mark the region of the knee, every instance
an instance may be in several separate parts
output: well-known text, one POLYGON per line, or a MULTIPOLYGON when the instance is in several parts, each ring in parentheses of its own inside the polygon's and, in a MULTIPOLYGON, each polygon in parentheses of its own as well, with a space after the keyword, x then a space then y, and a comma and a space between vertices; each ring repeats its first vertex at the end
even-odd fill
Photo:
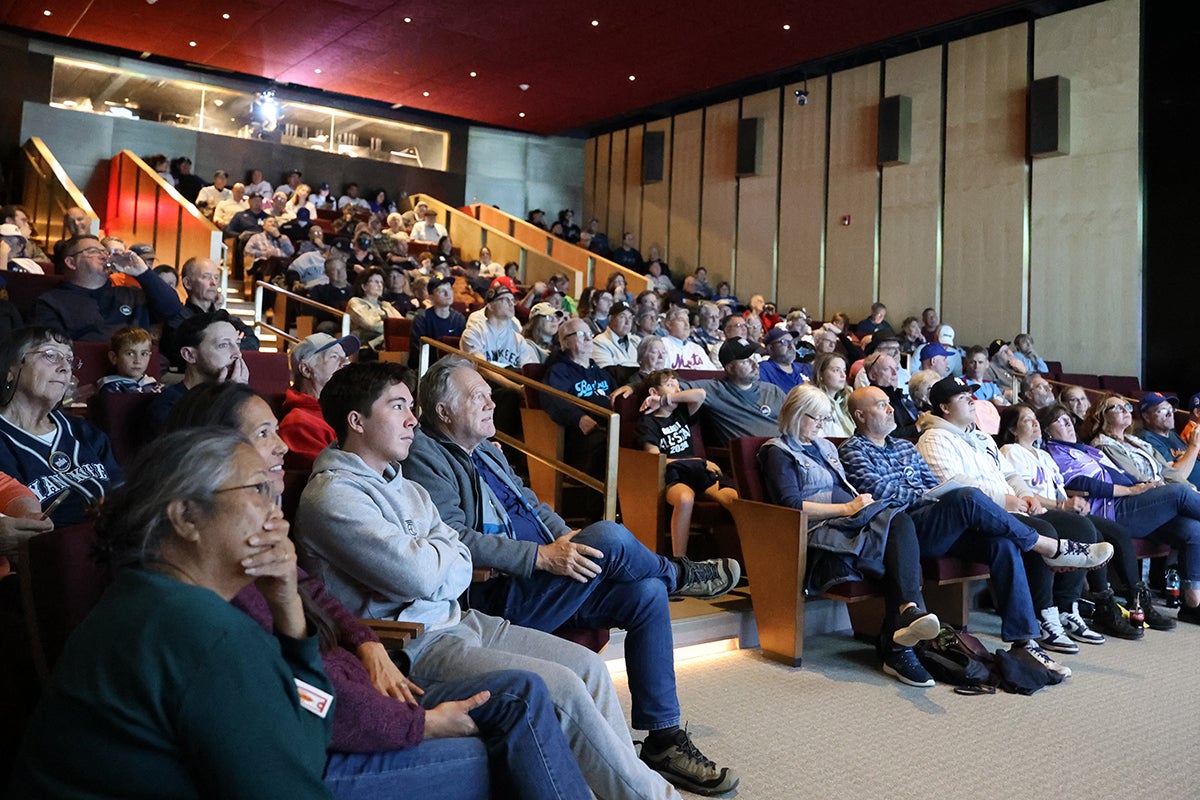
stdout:
POLYGON ((538 700, 550 696, 545 681, 535 673, 525 670, 511 669, 507 670, 498 670, 488 673, 485 688, 494 695, 506 694, 533 700, 538 700))
POLYGON ((602 520, 588 526, 581 531, 573 541, 587 544, 601 550, 607 557, 614 550, 621 548, 629 548, 635 546, 642 546, 627 528, 612 521, 602 520))

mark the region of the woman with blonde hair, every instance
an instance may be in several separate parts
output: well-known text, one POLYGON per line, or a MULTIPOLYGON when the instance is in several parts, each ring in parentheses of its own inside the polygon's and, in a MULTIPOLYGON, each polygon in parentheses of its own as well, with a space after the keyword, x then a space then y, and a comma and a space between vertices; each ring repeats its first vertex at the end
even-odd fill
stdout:
POLYGON ((822 436, 846 438, 854 434, 855 426, 847 407, 850 390, 847 385, 846 360, 842 355, 835 353, 820 353, 813 363, 812 385, 821 390, 829 401, 831 406, 830 412, 823 416, 822 436))

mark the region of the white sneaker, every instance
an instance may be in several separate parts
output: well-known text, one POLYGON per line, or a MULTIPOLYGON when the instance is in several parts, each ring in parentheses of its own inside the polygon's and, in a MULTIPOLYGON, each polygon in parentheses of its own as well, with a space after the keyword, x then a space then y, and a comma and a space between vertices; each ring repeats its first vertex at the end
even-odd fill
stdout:
POLYGON ((1042 635, 1039 639, 1041 646, 1046 649, 1061 653, 1073 655, 1079 652, 1078 646, 1067 635, 1061 622, 1057 608, 1048 608, 1041 611, 1039 615, 1042 635))
POLYGON ((1079 643, 1095 645, 1105 644, 1106 640, 1103 635, 1089 628, 1086 622, 1078 612, 1078 602, 1074 602, 1070 612, 1063 612, 1059 614, 1061 625, 1067 636, 1079 643))
MULTIPOLYGON (((1050 671, 1060 675, 1064 678, 1071 677, 1071 669, 1053 660, 1045 650, 1034 640, 1027 640, 1023 648, 1034 660, 1050 671)), ((1014 645, 1013 650, 1020 649, 1014 645)))

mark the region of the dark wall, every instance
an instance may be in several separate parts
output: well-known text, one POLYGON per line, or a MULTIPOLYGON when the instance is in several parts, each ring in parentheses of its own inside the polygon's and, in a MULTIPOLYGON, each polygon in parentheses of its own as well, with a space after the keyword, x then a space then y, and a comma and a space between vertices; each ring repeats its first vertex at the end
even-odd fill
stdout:
POLYGON ((33 99, 43 102, 50 97, 53 58, 49 56, 29 52, 22 38, 0 31, 0 93, 0 166, 0 197, 8 198, 13 187, 13 159, 20 145, 21 109, 24 101, 33 99))
POLYGON ((1200 66, 1195 55, 1200 49, 1200 28, 1189 4, 1143 2, 1145 17, 1143 47, 1143 146, 1145 193, 1145 387, 1176 391, 1187 397, 1200 389, 1200 360, 1191 356, 1197 339, 1196 291, 1197 287, 1197 188, 1200 184, 1200 161, 1194 152, 1200 127, 1200 66))

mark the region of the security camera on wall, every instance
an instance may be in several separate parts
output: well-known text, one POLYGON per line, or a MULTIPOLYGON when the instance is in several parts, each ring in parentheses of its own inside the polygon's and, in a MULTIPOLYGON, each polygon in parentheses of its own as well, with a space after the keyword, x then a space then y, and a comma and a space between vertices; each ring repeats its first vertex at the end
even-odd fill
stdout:
POLYGON ((794 94, 798 105, 803 106, 807 105, 808 101, 808 93, 806 89, 795 89, 794 94))

